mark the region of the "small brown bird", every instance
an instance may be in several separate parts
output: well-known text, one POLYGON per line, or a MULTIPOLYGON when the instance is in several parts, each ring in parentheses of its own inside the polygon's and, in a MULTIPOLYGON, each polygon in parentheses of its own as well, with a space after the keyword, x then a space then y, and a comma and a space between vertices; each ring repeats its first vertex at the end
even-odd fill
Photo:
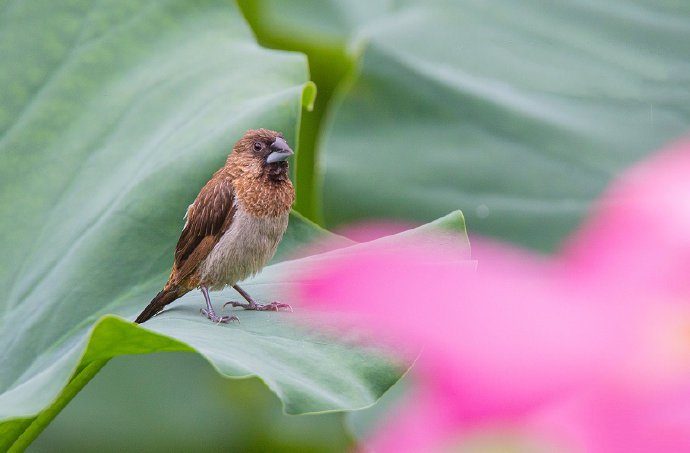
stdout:
POLYGON ((280 133, 264 129, 248 130, 235 145, 224 166, 212 176, 186 211, 186 222, 176 247, 173 267, 167 283, 135 320, 136 323, 143 323, 159 312, 167 305, 197 287, 201 288, 207 307, 200 312, 213 322, 227 322, 238 319, 234 316, 218 316, 213 309, 208 290, 221 290, 227 285, 232 286, 248 303, 230 301, 226 304, 250 310, 269 310, 290 309, 289 305, 276 302, 264 305, 256 303, 237 283, 259 272, 273 256, 287 227, 290 209, 294 201, 294 188, 289 178, 287 158, 294 154, 280 133))

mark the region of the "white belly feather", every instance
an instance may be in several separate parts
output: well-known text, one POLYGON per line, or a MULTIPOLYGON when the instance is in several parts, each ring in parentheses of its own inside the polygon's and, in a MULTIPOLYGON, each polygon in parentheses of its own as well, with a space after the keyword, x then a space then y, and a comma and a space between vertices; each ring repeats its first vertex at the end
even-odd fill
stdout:
POLYGON ((208 284, 210 289, 221 289, 227 285, 233 285, 259 272, 273 256, 282 237, 287 227, 289 214, 276 217, 256 217, 249 214, 238 203, 230 227, 220 239, 200 267, 201 281, 208 284))

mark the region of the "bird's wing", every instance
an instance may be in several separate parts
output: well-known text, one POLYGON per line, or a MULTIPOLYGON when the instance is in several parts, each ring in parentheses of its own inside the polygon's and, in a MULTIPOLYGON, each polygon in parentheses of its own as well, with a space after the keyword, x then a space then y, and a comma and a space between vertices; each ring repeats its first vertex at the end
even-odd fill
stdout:
POLYGON ((187 220, 177 244, 175 254, 175 278, 177 282, 181 281, 194 271, 207 256, 231 224, 235 211, 233 187, 229 179, 214 179, 205 185, 197 197, 193 204, 189 206, 186 216, 187 220))

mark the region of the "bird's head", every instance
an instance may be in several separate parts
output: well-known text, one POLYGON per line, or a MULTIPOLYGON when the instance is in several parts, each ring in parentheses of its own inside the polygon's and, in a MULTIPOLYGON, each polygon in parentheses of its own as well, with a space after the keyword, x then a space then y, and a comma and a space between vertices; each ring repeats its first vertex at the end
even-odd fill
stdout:
POLYGON ((232 153, 228 159, 228 165, 241 166, 244 170, 268 176, 272 179, 278 179, 287 178, 288 163, 287 159, 294 154, 283 137, 282 133, 265 129, 248 130, 244 135, 235 145, 232 153))

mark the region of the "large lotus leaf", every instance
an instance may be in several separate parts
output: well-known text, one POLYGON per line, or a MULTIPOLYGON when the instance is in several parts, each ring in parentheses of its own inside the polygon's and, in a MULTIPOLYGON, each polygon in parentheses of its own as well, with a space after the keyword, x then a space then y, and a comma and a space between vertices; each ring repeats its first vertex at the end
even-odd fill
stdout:
MULTIPOLYGON (((139 328, 116 314, 132 319, 165 281, 185 209, 212 172, 222 164, 232 144, 247 128, 262 126, 284 131, 289 142, 294 142, 302 103, 311 99, 302 99, 308 72, 303 56, 264 50, 255 44, 232 1, 59 1, 4 2, 0 19, 0 56, 5 63, 0 73, 0 249, 4 252, 0 266, 0 345, 0 449, 25 446, 111 356, 167 350, 197 350, 226 376, 257 375, 277 393, 289 413, 356 408, 370 404, 399 376, 399 369, 375 352, 324 339, 323 335, 290 325, 288 314, 242 313, 241 325, 217 326, 198 316, 199 294, 190 294, 168 313, 139 328)), ((284 258, 309 240, 326 233, 294 215, 279 255, 284 258)), ((260 299, 279 291, 279 286, 257 282, 248 286, 260 299)))
MULTIPOLYGON (((223 375, 234 377, 258 376, 279 396, 288 414, 363 408, 372 404, 403 374, 401 364, 387 358, 382 350, 362 343, 362 332, 341 331, 337 339, 307 325, 305 316, 295 324, 287 313, 241 312, 241 325, 212 325, 197 312, 203 301, 199 294, 190 293, 160 315, 150 320, 142 327, 114 315, 103 315, 91 329, 67 332, 30 365, 33 375, 0 395, 0 417, 7 421, 0 426, 4 446, 20 448, 30 442, 107 360, 115 355, 148 353, 159 351, 197 351, 223 375), (49 393, 67 385, 51 406, 34 418, 33 414, 41 410, 54 396, 49 393)), ((373 247, 397 248, 430 240, 462 247, 466 251, 457 257, 468 261, 469 249, 462 213, 456 212, 422 227, 379 239, 370 243, 348 245, 336 240, 337 250, 273 264, 243 286, 260 300, 271 300, 284 295, 296 270, 326 264, 331 258, 373 247), (429 236, 428 231, 443 233, 429 236)), ((112 312, 132 319, 153 289, 152 282, 147 282, 138 289, 124 295, 119 303, 111 307, 112 312)), ((230 289, 215 295, 219 301, 236 297, 230 289)), ((296 216, 292 223, 305 222, 296 216)))
POLYGON ((361 65, 354 79, 342 85, 341 102, 332 104, 331 121, 320 148, 324 183, 324 214, 329 226, 373 216, 427 220, 460 206, 466 214, 471 231, 494 235, 544 249, 553 248, 575 225, 612 176, 641 157, 690 130, 690 2, 659 0, 477 2, 469 0, 418 0, 359 2, 285 2, 261 0, 275 25, 258 31, 274 34, 273 41, 322 43, 326 46, 344 46, 361 65))

